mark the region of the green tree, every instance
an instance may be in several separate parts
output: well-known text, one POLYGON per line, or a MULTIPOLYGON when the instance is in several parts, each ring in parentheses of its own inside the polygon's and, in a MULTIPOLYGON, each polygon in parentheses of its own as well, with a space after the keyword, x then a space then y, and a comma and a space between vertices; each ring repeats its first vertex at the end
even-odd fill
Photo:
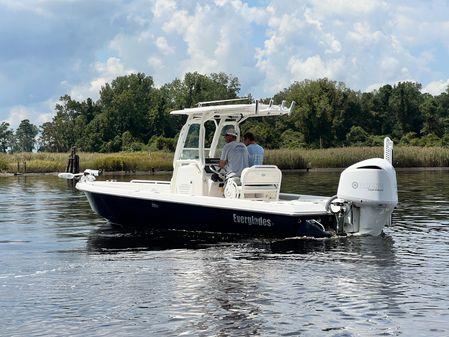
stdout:
POLYGON ((101 152, 102 147, 109 135, 109 125, 107 117, 105 113, 100 113, 94 117, 92 121, 87 125, 83 133, 82 137, 79 141, 80 146, 84 151, 91 152, 101 152))
POLYGON ((238 78, 222 73, 213 73, 208 76, 195 72, 193 73, 186 73, 183 80, 177 79, 162 86, 155 96, 155 103, 152 108, 151 113, 151 117, 157 127, 153 129, 153 135, 173 138, 179 131, 185 121, 185 116, 169 116, 170 111, 183 109, 196 106, 199 102, 208 101, 237 98, 240 88, 240 84, 238 78))
MULTIPOLYGON (((346 89, 343 83, 336 83, 325 78, 313 81, 307 80, 300 82, 296 82, 280 93, 275 96, 275 100, 278 104, 281 100, 294 101, 297 103, 297 107, 293 113, 292 120, 294 123, 294 131, 300 131, 304 136, 304 140, 309 146, 316 147, 328 147, 334 145, 336 141, 343 140, 352 122, 351 121, 360 109, 356 108, 354 104, 348 112, 344 109, 351 92, 346 89)), ((350 99, 354 99, 353 94, 350 99)))
POLYGON ((32 152, 33 149, 36 142, 35 138, 38 133, 38 127, 34 125, 27 119, 22 120, 18 128, 15 133, 15 139, 16 141, 14 145, 14 152, 32 152))
POLYGON ((421 131, 423 135, 433 134, 441 138, 444 133, 444 121, 440 113, 439 109, 438 100, 434 97, 427 93, 424 97, 424 102, 421 104, 420 109, 422 113, 423 119, 423 127, 421 131))
POLYGON ((423 120, 421 112, 419 108, 423 100, 421 92, 421 84, 412 82, 400 82, 394 86, 391 94, 389 102, 392 113, 395 115, 396 122, 395 127, 392 132, 394 136, 399 137, 408 132, 414 132, 419 135, 423 126, 423 120))
POLYGON ((233 77, 224 73, 212 73, 210 76, 204 75, 195 72, 193 73, 187 73, 184 78, 183 85, 185 107, 192 107, 199 102, 217 100, 237 98, 237 94, 241 88, 237 77, 233 77))
POLYGON ((154 136, 158 136, 173 139, 179 131, 185 120, 185 116, 170 116, 170 111, 196 105, 200 101, 204 101, 231 98, 236 98, 240 87, 239 80, 235 77, 222 73, 203 75, 195 72, 186 74, 182 81, 178 79, 159 88, 155 88, 152 77, 141 73, 118 77, 110 83, 105 84, 100 91, 100 99, 95 103, 89 97, 86 101, 78 102, 67 95, 63 96, 55 107, 55 115, 51 121, 41 125, 41 132, 40 143, 42 151, 61 152, 68 151, 72 146, 76 146, 85 151, 104 152, 141 148, 154 136))
POLYGON ((393 88, 391 85, 388 84, 383 86, 369 94, 371 96, 372 102, 371 108, 367 115, 366 124, 359 124, 364 126, 367 131, 372 134, 382 135, 386 134, 391 135, 395 126, 397 119, 395 115, 392 111, 390 103, 390 97, 392 96, 393 88))
POLYGON ((149 117, 151 107, 153 102, 152 95, 155 90, 152 77, 141 73, 118 77, 111 82, 111 84, 107 83, 100 91, 100 103, 102 108, 102 112, 105 113, 108 125, 108 132, 104 133, 105 138, 104 141, 109 142, 122 135, 124 132, 129 131, 134 138, 142 142, 147 143, 150 135, 148 130, 152 128, 149 117))
POLYGON ((44 123, 41 127, 41 136, 40 138, 41 150, 52 152, 66 152, 76 145, 84 150, 82 141, 87 125, 95 116, 99 112, 99 108, 89 97, 86 101, 80 102, 72 99, 69 95, 62 96, 55 107, 56 113, 51 122, 44 123))
POLYGON ((10 124, 6 122, 2 122, 0 125, 0 152, 6 153, 11 146, 13 142, 13 132, 10 128, 10 124))
POLYGON ((333 129, 332 133, 335 134, 335 141, 332 145, 336 146, 345 143, 347 134, 354 125, 365 125, 369 115, 362 110, 360 100, 360 93, 355 92, 345 87, 345 84, 339 83, 336 88, 336 97, 333 103, 334 108, 333 112, 332 129, 333 129))

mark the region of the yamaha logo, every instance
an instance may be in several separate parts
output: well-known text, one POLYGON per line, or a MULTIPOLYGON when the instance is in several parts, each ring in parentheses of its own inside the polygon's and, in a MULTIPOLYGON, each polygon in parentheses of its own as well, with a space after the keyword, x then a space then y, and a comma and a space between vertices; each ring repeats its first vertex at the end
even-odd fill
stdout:
POLYGON ((379 183, 368 183, 364 182, 358 183, 360 182, 353 181, 352 184, 352 188, 355 189, 367 190, 371 192, 382 192, 384 191, 384 187, 383 184, 379 183))

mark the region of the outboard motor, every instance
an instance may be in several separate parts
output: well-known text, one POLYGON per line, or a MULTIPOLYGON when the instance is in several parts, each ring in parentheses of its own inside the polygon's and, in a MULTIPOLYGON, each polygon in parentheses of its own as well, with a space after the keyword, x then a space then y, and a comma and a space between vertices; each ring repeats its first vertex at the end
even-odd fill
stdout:
POLYGON ((340 178, 337 195, 338 199, 344 200, 348 204, 349 208, 345 214, 344 229, 346 233, 357 233, 362 235, 366 234, 376 236, 381 234, 384 226, 390 223, 392 213, 398 202, 397 189, 396 173, 391 163, 392 159, 392 142, 386 137, 385 144, 385 159, 377 158, 368 159, 357 163, 349 167, 342 172, 340 178))
POLYGON ((374 158, 359 162, 345 169, 341 174, 338 188, 337 197, 344 200, 350 204, 350 210, 347 214, 345 220, 345 230, 347 233, 354 232, 361 234, 380 235, 384 226, 390 223, 391 215, 398 202, 396 176, 394 168, 386 159, 374 158))

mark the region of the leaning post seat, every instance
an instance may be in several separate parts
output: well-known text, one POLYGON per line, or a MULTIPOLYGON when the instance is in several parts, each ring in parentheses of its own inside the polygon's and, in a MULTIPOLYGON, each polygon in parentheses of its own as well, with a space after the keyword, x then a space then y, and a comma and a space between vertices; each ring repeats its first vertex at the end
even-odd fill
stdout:
MULTIPOLYGON (((274 165, 257 165, 243 169, 240 179, 240 185, 234 187, 236 193, 232 196, 236 198, 254 200, 278 200, 279 196, 282 178, 282 172, 274 165)), ((230 196, 225 193, 226 198, 230 196)))

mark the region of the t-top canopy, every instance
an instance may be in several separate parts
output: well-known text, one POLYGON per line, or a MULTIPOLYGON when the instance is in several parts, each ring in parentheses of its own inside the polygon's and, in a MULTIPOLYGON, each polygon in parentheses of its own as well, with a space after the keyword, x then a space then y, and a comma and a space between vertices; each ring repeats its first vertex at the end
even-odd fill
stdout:
POLYGON ((272 100, 269 104, 264 104, 257 102, 250 104, 237 104, 215 105, 210 105, 202 106, 205 104, 210 103, 229 102, 229 100, 223 100, 225 101, 202 102, 198 104, 199 106, 195 108, 188 108, 181 110, 172 111, 171 114, 178 115, 198 116, 211 115, 232 116, 255 117, 290 114, 294 108, 296 103, 292 101, 290 107, 285 107, 285 100, 279 105, 274 105, 272 100))

